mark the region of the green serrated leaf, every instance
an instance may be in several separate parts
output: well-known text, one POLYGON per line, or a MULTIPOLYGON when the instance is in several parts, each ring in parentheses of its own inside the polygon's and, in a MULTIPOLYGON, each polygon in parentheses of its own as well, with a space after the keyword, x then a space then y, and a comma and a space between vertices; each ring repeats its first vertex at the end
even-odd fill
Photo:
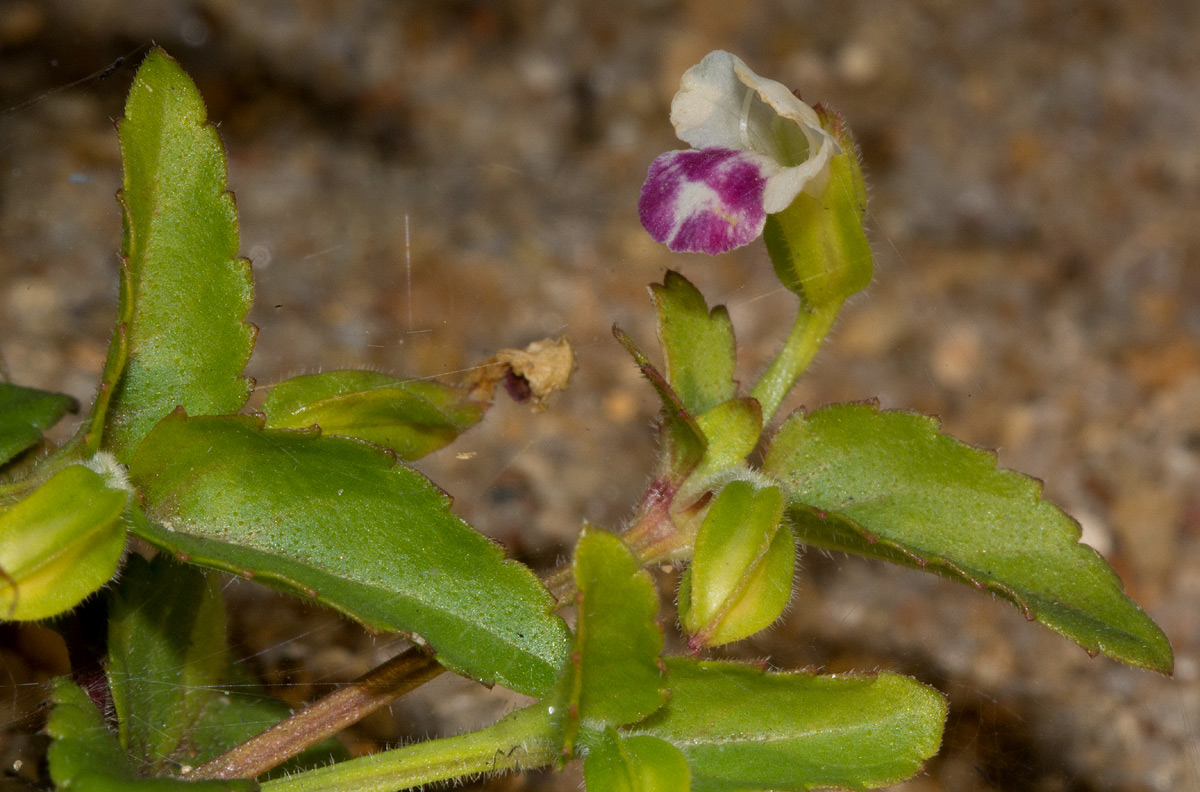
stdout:
MULTIPOLYGON (((118 721, 121 745, 135 758, 143 774, 163 775, 198 766, 251 737, 290 714, 287 704, 261 694, 252 680, 237 666, 227 647, 225 609, 214 574, 160 555, 150 562, 133 555, 111 597, 106 671, 118 721)), ((334 746, 327 743, 314 752, 319 761, 327 760, 334 746)))
POLYGON ((734 481, 723 488, 708 511, 697 534, 692 562, 681 581, 679 596, 680 623, 691 636, 689 643, 694 649, 725 644, 746 637, 766 628, 778 618, 790 598, 794 568, 795 550, 790 530, 780 525, 785 503, 782 491, 777 487, 759 487, 747 481, 734 481))
POLYGON ((122 751, 115 735, 106 728, 103 717, 86 693, 65 676, 53 680, 50 698, 51 712, 46 725, 47 734, 55 740, 48 750, 50 776, 59 788, 74 786, 73 781, 80 776, 102 769, 111 779, 133 782, 138 776, 133 760, 122 751))
POLYGON ((178 564, 163 554, 150 563, 134 554, 126 568, 111 598, 106 669, 118 721, 121 746, 136 758, 149 775, 159 775, 173 767, 196 764, 196 757, 186 755, 185 743, 201 713, 211 702, 230 663, 225 634, 225 611, 214 581, 198 568, 178 564))
POLYGON ((623 738, 612 728, 606 730, 602 741, 588 754, 584 766, 585 782, 588 792, 690 792, 690 771, 685 757, 676 747, 663 740, 646 735, 623 738))
POLYGON ((504 559, 502 550, 449 511, 450 499, 417 471, 397 464, 388 452, 360 441, 292 430, 263 430, 257 420, 243 416, 190 418, 178 412, 163 420, 145 440, 130 468, 131 478, 144 497, 147 516, 134 529, 148 541, 196 563, 249 576, 263 583, 316 599, 375 629, 414 633, 433 648, 440 662, 459 673, 537 696, 548 692, 567 653, 569 635, 561 619, 551 614, 555 601, 526 566, 504 559))
MULTIPOLYGON (((226 190, 225 154, 215 128, 207 122, 204 104, 196 88, 177 62, 155 47, 139 68, 127 101, 125 116, 118 124, 124 175, 119 197, 124 217, 123 265, 118 324, 105 368, 103 389, 112 391, 104 419, 105 444, 126 465, 140 441, 161 418, 181 405, 191 414, 217 414, 237 412, 249 396, 251 384, 241 373, 253 348, 254 328, 243 321, 253 298, 249 262, 237 257, 239 241, 234 197, 226 190)), ((94 410, 104 413, 107 398, 99 398, 94 410)))
POLYGON ((579 724, 595 728, 637 722, 662 706, 666 698, 665 680, 658 659, 663 647, 663 633, 656 621, 658 602, 655 584, 620 538, 601 530, 585 527, 577 543, 573 567, 576 584, 576 623, 573 650, 560 682, 558 712, 564 754, 570 753, 579 724))
POLYGON ((870 404, 844 404, 792 416, 776 435, 763 469, 791 488, 788 516, 799 539, 811 545, 860 554, 926 570, 994 592, 1020 607, 1027 615, 1094 653, 1100 652, 1130 664, 1169 673, 1174 663, 1169 642, 1158 626, 1125 594, 1119 577, 1093 548, 1079 543, 1080 529, 1072 519, 1041 496, 1041 482, 997 466, 994 454, 967 446, 941 431, 936 419, 907 412, 882 412, 870 404))
POLYGON ((0 382, 0 465, 6 463, 22 451, 37 443, 44 431, 54 425, 68 412, 78 409, 78 403, 68 395, 44 391, 0 382))
POLYGON ((304 428, 319 426, 324 434, 360 438, 391 449, 403 460, 416 460, 450 443, 461 433, 478 423, 486 409, 486 404, 469 399, 466 390, 430 381, 402 380, 372 371, 341 370, 292 378, 275 386, 261 408, 268 428, 304 428))
POLYGON ((688 476, 700 462, 707 446, 706 438, 691 414, 667 381, 626 333, 614 325, 614 335, 635 361, 642 373, 658 394, 663 405, 662 424, 664 474, 676 484, 688 476))
POLYGON ((106 728, 103 716, 85 692, 64 676, 54 680, 50 699, 52 707, 46 729, 54 741, 47 750, 50 774, 58 789, 76 792, 241 792, 253 792, 259 788, 255 782, 244 780, 191 782, 170 778, 139 778, 134 760, 121 749, 116 736, 106 728))
POLYGON ((81 465, 72 465, 64 468, 22 500, 0 513, 0 620, 34 620, 53 616, 69 610, 110 580, 115 572, 126 542, 126 529, 123 514, 129 501, 129 491, 109 487, 102 476, 81 465))
POLYGON ((658 316, 658 333, 665 361, 668 382, 683 404, 695 416, 721 403, 733 398, 736 390, 735 373, 735 345, 733 331, 728 313, 724 306, 717 306, 710 312, 702 295, 682 274, 668 270, 663 284, 654 284, 650 288, 658 316))
POLYGON ((665 707, 628 731, 657 737, 679 748, 691 767, 693 792, 718 792, 764 790, 788 791, 830 787, 851 790, 869 789, 895 783, 914 775, 939 747, 947 707, 941 694, 909 678, 889 673, 867 676, 820 676, 801 672, 768 673, 756 667, 723 662, 702 662, 680 658, 667 658, 671 697, 665 707))

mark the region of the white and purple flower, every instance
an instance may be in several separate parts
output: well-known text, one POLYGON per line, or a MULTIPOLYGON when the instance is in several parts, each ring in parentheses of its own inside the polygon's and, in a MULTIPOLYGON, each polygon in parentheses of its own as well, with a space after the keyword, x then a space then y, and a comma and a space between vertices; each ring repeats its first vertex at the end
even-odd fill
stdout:
POLYGON ((674 252, 703 252, 714 255, 749 243, 762 233, 767 215, 785 210, 803 190, 818 197, 827 185, 830 159, 842 151, 836 139, 822 127, 818 113, 778 82, 758 76, 734 55, 718 49, 686 72, 671 105, 671 120, 679 138, 695 148, 664 153, 652 163, 638 203, 642 224, 656 241, 664 243, 674 252))

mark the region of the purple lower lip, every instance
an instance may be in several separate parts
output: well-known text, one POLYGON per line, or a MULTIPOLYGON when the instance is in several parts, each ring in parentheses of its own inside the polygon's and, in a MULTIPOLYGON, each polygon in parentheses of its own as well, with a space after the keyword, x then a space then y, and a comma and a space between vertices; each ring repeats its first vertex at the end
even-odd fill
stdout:
POLYGON ((765 221, 763 195, 766 183, 757 155, 750 152, 720 148, 668 152, 658 157, 651 166, 639 200, 639 214, 643 225, 655 240, 666 244, 673 252, 702 252, 714 255, 747 244, 761 234, 765 221))

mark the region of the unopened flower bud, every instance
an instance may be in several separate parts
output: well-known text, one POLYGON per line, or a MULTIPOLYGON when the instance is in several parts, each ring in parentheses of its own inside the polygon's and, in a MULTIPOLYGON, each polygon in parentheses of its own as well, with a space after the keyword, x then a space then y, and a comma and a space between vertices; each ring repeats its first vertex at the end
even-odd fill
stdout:
POLYGON ((782 612, 790 596, 795 559, 795 548, 790 530, 781 523, 786 500, 778 486, 759 487, 747 481, 733 481, 721 491, 707 513, 697 534, 692 564, 681 581, 678 606, 682 625, 691 636, 689 644, 694 648, 719 645, 744 638, 770 625, 782 612))
POLYGON ((122 516, 129 499, 129 491, 108 486, 104 477, 80 464, 64 468, 22 500, 0 513, 0 620, 34 620, 57 615, 73 607, 113 577, 125 545, 126 531, 122 516))

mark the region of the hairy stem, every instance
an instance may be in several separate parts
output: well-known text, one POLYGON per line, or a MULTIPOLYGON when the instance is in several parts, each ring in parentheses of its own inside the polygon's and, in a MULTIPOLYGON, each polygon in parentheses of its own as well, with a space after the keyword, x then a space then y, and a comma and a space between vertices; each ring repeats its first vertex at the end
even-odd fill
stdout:
POLYGON ((415 648, 410 648, 343 687, 318 700, 267 730, 196 769, 187 776, 188 780, 254 778, 358 721, 441 674, 444 670, 431 656, 415 648))
POLYGON ((370 755, 285 778, 266 782, 261 785, 262 792, 386 792, 483 773, 489 774, 547 765, 560 757, 553 739, 552 708, 540 703, 518 711, 482 730, 458 736, 428 741, 370 755))
POLYGON ((558 566, 543 578, 544 585, 561 605, 568 605, 575 595, 575 584, 572 565, 569 560, 558 566))
POLYGON ((828 333, 841 306, 839 301, 810 312, 801 308, 783 348, 769 366, 750 394, 758 400, 762 408, 762 426, 769 424, 783 400, 810 364, 825 337, 828 333))

